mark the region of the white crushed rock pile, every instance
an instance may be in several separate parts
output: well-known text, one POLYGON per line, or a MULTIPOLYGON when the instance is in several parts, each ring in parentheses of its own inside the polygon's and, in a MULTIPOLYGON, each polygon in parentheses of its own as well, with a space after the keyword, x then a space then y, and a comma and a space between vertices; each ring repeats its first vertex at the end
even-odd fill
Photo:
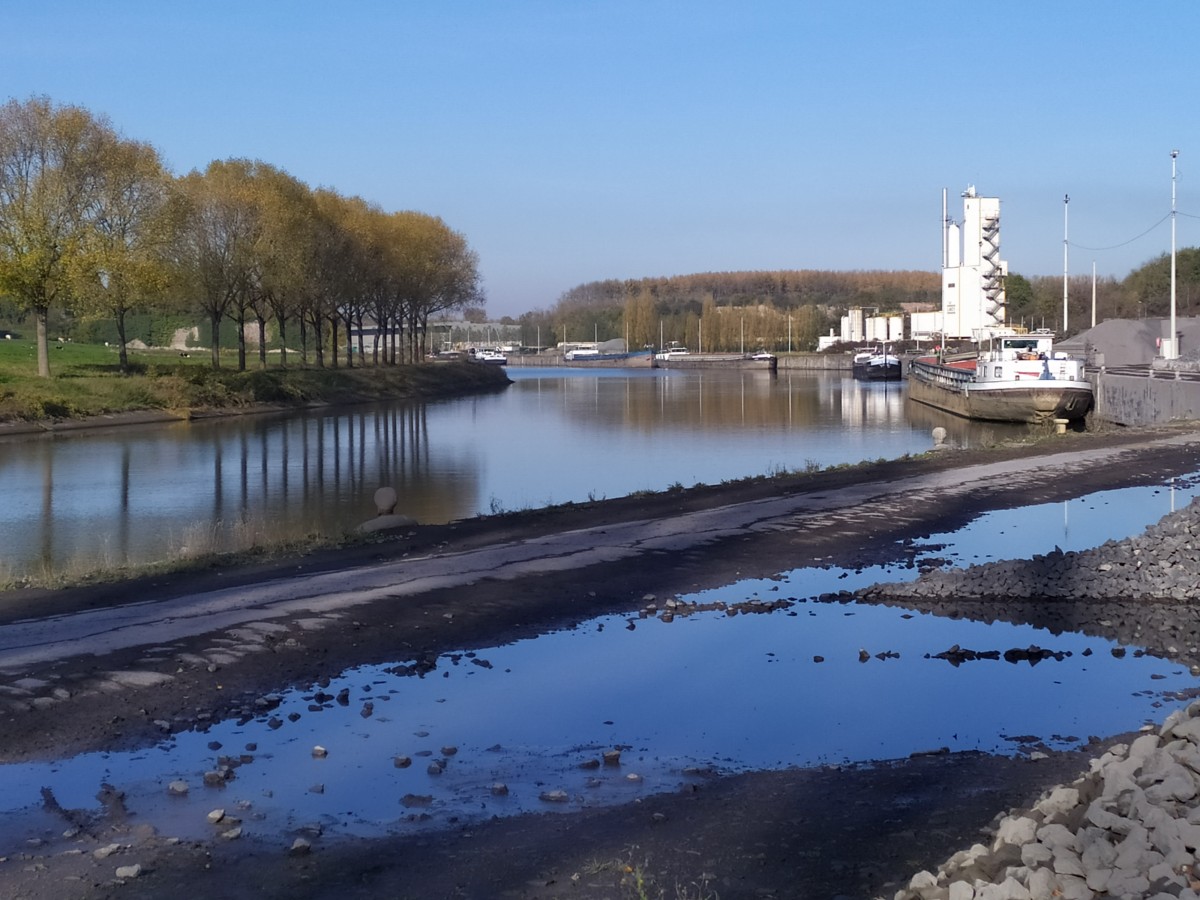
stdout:
POLYGON ((1105 898, 1200 898, 1200 806, 1200 701, 1170 715, 1157 733, 1146 733, 1129 744, 1117 744, 1092 763, 1088 772, 1070 785, 1057 787, 1045 793, 1031 809, 1012 813, 999 820, 992 841, 955 854, 934 873, 923 871, 913 877, 908 887, 896 893, 895 900, 1033 900, 1105 898))

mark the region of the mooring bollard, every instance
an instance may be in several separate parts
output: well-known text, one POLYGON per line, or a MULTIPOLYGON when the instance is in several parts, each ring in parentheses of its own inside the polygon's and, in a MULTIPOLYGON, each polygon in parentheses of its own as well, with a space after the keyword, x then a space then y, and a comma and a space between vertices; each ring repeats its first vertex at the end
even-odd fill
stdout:
POLYGON ((393 514, 398 501, 398 497, 396 492, 393 488, 384 486, 378 489, 373 496, 377 511, 377 515, 381 516, 393 514))

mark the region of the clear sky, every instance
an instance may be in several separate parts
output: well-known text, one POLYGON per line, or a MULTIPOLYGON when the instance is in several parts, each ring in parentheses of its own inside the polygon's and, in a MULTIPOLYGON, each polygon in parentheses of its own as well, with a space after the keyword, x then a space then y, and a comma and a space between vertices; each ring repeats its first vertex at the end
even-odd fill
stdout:
POLYGON ((358 0, 212 0, 172 3, 149 0, 0 0, 6 46, 0 56, 0 100, 42 94, 107 116, 124 135, 154 144, 178 174, 230 156, 262 159, 311 184, 362 197, 388 210, 412 209, 440 216, 476 249, 493 317, 551 306, 562 292, 585 281, 732 270, 939 268, 941 261, 941 190, 949 189, 951 215, 961 215, 960 193, 969 185, 1002 201, 1002 257, 1021 275, 1062 275, 1065 194, 1069 194, 1070 272, 1119 276, 1170 249, 1171 149, 1178 149, 1178 246, 1200 242, 1200 135, 1195 93, 1200 82, 1200 4, 1183 0, 1007 0, 979 3, 914 0, 358 0))

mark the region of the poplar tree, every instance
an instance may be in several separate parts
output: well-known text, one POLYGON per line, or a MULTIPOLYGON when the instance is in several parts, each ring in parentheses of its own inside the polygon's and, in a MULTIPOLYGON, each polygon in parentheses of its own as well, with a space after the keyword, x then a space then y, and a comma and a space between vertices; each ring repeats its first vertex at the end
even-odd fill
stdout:
POLYGON ((82 247, 98 197, 105 146, 117 139, 110 124, 78 106, 55 106, 47 97, 34 97, 24 102, 11 100, 0 107, 0 290, 12 297, 21 311, 31 313, 35 319, 38 375, 49 378, 48 321, 51 305, 72 299, 72 263, 82 247))
POLYGON ((159 301, 168 283, 167 259, 174 237, 171 197, 171 180, 156 150, 148 144, 109 137, 103 141, 97 190, 88 216, 90 227, 84 230, 77 255, 68 262, 74 276, 72 280, 75 311, 102 314, 114 318, 118 333, 120 371, 128 372, 126 314, 137 309, 150 308, 159 301))

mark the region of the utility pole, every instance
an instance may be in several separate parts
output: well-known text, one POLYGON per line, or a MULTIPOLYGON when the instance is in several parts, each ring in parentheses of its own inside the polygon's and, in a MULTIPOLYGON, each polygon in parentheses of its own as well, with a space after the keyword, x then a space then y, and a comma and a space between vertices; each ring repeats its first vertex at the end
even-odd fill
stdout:
POLYGON ((1092 292, 1091 319, 1091 327, 1096 328, 1096 263, 1094 259, 1093 263, 1092 292))
POLYGON ((1171 233, 1170 303, 1170 320, 1169 345, 1164 345, 1164 358, 1173 359, 1178 358, 1176 314, 1176 161, 1179 151, 1171 150, 1172 168, 1171 233))
POLYGON ((1063 242, 1064 260, 1063 291, 1063 317, 1062 332, 1065 339, 1068 326, 1068 299, 1069 295, 1068 288, 1068 231, 1069 221, 1068 217, 1069 195, 1064 195, 1064 238, 1063 242))

